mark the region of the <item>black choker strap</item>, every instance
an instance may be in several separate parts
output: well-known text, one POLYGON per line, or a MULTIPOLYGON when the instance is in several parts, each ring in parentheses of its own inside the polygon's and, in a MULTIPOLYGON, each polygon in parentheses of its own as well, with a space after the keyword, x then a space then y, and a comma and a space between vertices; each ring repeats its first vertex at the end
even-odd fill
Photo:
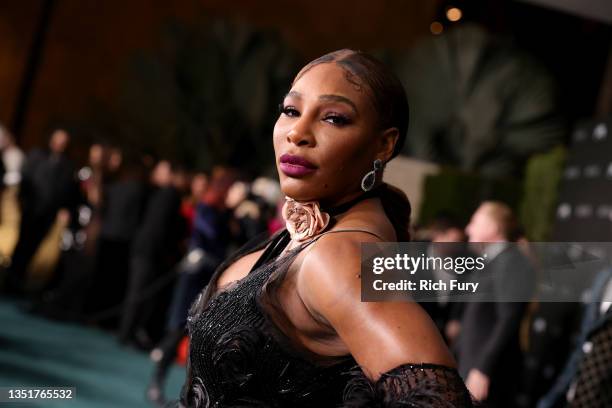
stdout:
POLYGON ((378 186, 367 192, 365 192, 357 197, 347 202, 334 207, 328 208, 321 208, 321 211, 328 213, 332 217, 343 213, 347 211, 356 204, 366 199, 379 196, 382 184, 378 186))

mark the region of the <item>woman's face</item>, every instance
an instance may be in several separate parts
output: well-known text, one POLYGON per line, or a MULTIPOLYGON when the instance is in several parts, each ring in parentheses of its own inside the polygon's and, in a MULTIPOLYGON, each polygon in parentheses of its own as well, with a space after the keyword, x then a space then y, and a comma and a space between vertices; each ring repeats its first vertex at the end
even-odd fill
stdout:
POLYGON ((281 112, 274 129, 274 146, 282 193, 299 201, 316 200, 334 204, 359 191, 362 177, 372 169, 375 158, 388 159, 379 154, 382 145, 381 130, 377 127, 378 117, 365 88, 347 80, 347 72, 335 63, 322 63, 311 68, 297 80, 283 101, 281 112))

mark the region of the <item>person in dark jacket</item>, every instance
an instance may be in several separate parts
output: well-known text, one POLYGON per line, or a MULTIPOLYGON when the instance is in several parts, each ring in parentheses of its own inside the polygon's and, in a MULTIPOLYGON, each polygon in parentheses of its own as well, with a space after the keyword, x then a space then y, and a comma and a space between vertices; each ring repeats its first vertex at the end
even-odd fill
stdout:
POLYGON ((129 260, 131 245, 141 221, 148 192, 144 174, 144 168, 138 158, 128 154, 121 154, 119 161, 117 173, 103 188, 103 199, 100 205, 101 226, 96 245, 95 266, 89 287, 86 308, 86 312, 92 322, 98 323, 108 328, 115 328, 118 322, 117 312, 113 312, 115 308, 120 308, 126 292, 129 267, 129 260))
POLYGON ((526 257, 515 246, 508 243, 517 239, 518 226, 511 209, 504 204, 497 202, 485 202, 476 211, 466 229, 470 242, 490 243, 485 247, 487 262, 484 271, 479 272, 480 291, 500 300, 493 302, 474 301, 465 303, 456 349, 459 371, 472 395, 486 407, 515 407, 516 386, 521 367, 521 353, 519 341, 519 328, 528 303, 511 301, 509 293, 520 293, 518 297, 525 298, 532 292, 534 275, 533 269, 526 257))
POLYGON ((19 294, 25 290, 26 272, 28 266, 35 253, 55 221, 58 213, 62 208, 72 210, 74 200, 77 196, 78 188, 75 177, 75 169, 72 162, 66 155, 66 151, 70 142, 70 135, 64 129, 58 129, 53 132, 50 138, 48 150, 35 149, 29 154, 23 167, 19 195, 19 201, 21 216, 19 231, 19 238, 11 258, 11 264, 7 272, 7 291, 19 294))
MULTIPOLYGON (((427 231, 427 236, 433 245, 429 248, 429 252, 433 251, 436 243, 455 243, 455 245, 450 245, 446 246, 442 245, 438 246, 437 250, 450 251, 446 256, 457 257, 466 255, 466 250, 460 243, 466 242, 466 237, 463 226, 451 215, 440 213, 434 219, 425 230, 427 231)), ((422 302, 421 305, 428 313, 444 337, 449 346, 453 344, 460 330, 460 321, 464 306, 462 302, 454 301, 449 301, 449 296, 441 291, 437 292, 437 301, 433 302, 422 302)), ((433 270, 430 277, 439 280, 449 280, 452 276, 445 271, 433 270)))
POLYGON ((146 206, 142 221, 137 231, 132 245, 130 257, 130 267, 128 287, 121 318, 120 333, 120 341, 125 344, 133 344, 137 346, 146 348, 150 347, 150 335, 147 328, 158 303, 163 302, 158 292, 155 296, 145 292, 146 288, 167 271, 176 263, 179 257, 179 245, 186 229, 184 222, 180 214, 181 194, 176 183, 178 174, 174 172, 170 162, 162 160, 154 168, 151 180, 154 187, 146 206))

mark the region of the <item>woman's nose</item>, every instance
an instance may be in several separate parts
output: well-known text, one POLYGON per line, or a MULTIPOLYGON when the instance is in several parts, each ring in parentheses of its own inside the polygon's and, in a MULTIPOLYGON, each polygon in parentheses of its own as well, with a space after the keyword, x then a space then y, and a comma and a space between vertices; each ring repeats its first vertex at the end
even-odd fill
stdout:
POLYGON ((289 130, 287 134, 287 141, 298 146, 314 146, 315 142, 315 139, 310 127, 306 120, 303 118, 299 118, 289 130))

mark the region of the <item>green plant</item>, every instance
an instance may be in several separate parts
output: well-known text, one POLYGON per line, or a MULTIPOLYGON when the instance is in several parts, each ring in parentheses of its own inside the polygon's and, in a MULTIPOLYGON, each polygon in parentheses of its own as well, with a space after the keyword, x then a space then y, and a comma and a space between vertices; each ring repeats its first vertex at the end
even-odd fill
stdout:
POLYGON ((529 158, 526 168, 523 189, 523 198, 521 202, 519 214, 520 220, 525 229, 526 236, 532 241, 546 241, 550 237, 558 196, 559 186, 562 176, 563 169, 567 156, 567 149, 563 146, 558 146, 546 152, 529 158))

